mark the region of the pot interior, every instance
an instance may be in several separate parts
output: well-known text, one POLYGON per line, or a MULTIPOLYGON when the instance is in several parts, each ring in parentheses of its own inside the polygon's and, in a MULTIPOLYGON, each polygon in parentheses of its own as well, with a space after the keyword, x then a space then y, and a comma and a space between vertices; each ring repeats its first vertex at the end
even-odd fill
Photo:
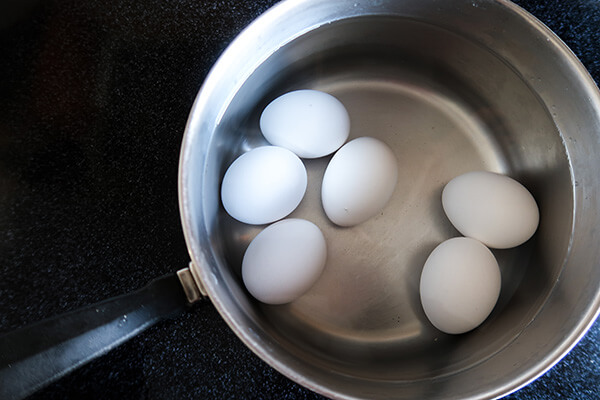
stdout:
MULTIPOLYGON (((519 338, 543 308, 562 272, 570 247, 574 217, 574 184, 566 142, 556 123, 556 109, 564 105, 547 103, 540 95, 540 82, 480 38, 422 18, 392 15, 367 15, 346 18, 315 26, 281 44, 262 57, 236 85, 234 78, 223 95, 224 103, 201 116, 210 120, 198 123, 197 146, 204 147, 191 165, 195 170, 186 201, 202 203, 202 209, 192 216, 196 238, 203 263, 205 285, 217 308, 235 331, 260 356, 293 379, 329 396, 386 397, 404 387, 406 397, 476 393, 482 381, 452 385, 450 380, 494 358, 519 338), (328 260, 322 276, 309 292, 289 305, 271 306, 259 303, 245 291, 241 277, 241 261, 247 245, 265 226, 250 226, 236 221, 226 214, 219 200, 221 178, 232 161, 251 148, 267 144, 260 132, 258 120, 267 103, 287 91, 307 88, 321 90, 336 96, 346 107, 351 117, 351 137, 370 136, 381 139, 393 149, 399 162, 399 180, 392 199, 379 216, 352 228, 341 228, 328 221, 320 202, 320 183, 330 157, 303 161, 308 171, 308 190, 301 204, 290 216, 310 220, 321 228, 328 244, 328 260), (493 250, 501 267, 502 287, 499 301, 489 318, 477 329, 461 336, 440 333, 428 322, 420 305, 418 288, 421 270, 429 253, 442 241, 460 235, 445 217, 441 203, 441 190, 451 178, 471 170, 489 170, 513 176, 532 192, 540 208, 540 225, 534 237, 522 246, 506 250, 493 250)), ((486 380, 511 370, 507 364, 506 371, 480 368, 479 377, 486 380)))

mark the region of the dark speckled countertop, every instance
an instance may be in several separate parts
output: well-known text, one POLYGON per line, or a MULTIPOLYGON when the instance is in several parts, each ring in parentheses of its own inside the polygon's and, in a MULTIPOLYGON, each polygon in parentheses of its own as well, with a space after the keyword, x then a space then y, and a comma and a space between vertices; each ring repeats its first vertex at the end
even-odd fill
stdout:
MULTIPOLYGON (((196 94, 211 65, 237 33, 276 1, 198 0, 86 0, 8 1, 0 6, 0 334, 41 319, 140 288, 151 279, 186 266, 189 260, 178 215, 177 182, 179 149, 187 117, 196 94)), ((206 305, 155 326, 33 395, 35 399, 203 399, 244 398, 312 399, 321 397, 288 380, 256 357, 232 333, 212 306, 206 305)), ((600 399, 600 321, 596 323, 579 344, 545 376, 508 398, 513 399, 600 399)), ((570 46, 598 83, 600 79, 600 0, 518 0, 519 4, 543 21, 570 46)))

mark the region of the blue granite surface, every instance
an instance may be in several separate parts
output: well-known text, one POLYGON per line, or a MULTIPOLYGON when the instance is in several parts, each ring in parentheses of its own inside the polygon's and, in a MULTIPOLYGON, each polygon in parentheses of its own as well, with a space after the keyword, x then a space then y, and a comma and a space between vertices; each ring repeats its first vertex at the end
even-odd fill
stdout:
MULTIPOLYGON (((23 325, 141 287, 151 279, 187 265, 189 259, 179 221, 177 197, 177 163, 183 129, 196 92, 218 55, 243 27, 273 4, 273 0, 244 1, 226 0, 89 0, 8 1, 0 4, 0 334, 23 325)), ((259 360, 230 331, 213 307, 205 306, 154 327, 32 396, 36 399, 218 399, 232 398, 315 399, 319 396, 288 380, 259 360)), ((596 323, 579 344, 547 374, 507 399, 600 399, 600 321, 596 323)), ((518 0, 519 4, 553 29, 578 56, 598 83, 600 79, 600 0, 518 0)))

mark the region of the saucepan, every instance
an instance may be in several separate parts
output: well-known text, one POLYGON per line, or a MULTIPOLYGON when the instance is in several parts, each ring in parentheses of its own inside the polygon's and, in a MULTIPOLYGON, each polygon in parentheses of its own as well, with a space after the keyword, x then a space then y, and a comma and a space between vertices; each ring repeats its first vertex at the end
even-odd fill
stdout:
POLYGON ((519 389, 547 371, 574 346, 596 319, 600 309, 599 227, 600 223, 600 94, 592 79, 570 50, 543 24, 514 4, 503 0, 285 0, 263 14, 235 39, 212 68, 193 105, 182 144, 179 177, 180 212, 191 263, 175 275, 159 279, 141 291, 22 329, 1 339, 3 398, 19 398, 113 347, 160 318, 185 309, 183 304, 207 297, 238 337, 262 359, 292 380, 330 398, 367 398, 487 399, 500 397, 519 389), (226 169, 237 156, 266 143, 258 124, 263 107, 279 95, 297 89, 317 89, 334 95, 347 107, 351 123, 350 137, 373 136, 389 144, 398 159, 398 184, 385 213, 363 224, 344 229, 328 221, 319 201, 321 178, 329 157, 305 160, 309 189, 292 216, 311 220, 322 229, 329 249, 325 270, 307 294, 286 305, 267 305, 256 300, 245 290, 240 271, 245 248, 265 226, 246 225, 228 216, 220 202, 220 185, 226 169), (486 170, 510 175, 528 188, 538 203, 541 223, 533 238, 517 248, 494 251, 501 269, 501 293, 494 310, 481 326, 463 335, 442 334, 428 322, 419 300, 419 276, 427 256, 440 241, 459 235, 445 217, 440 201, 441 189, 452 178, 470 170, 486 170))

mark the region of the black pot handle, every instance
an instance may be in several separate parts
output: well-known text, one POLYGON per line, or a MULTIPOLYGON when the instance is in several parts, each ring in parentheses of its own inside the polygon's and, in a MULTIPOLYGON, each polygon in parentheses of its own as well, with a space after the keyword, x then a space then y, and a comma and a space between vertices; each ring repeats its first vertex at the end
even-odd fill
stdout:
POLYGON ((0 399, 17 400, 26 397, 42 387, 54 381, 89 361, 107 352, 161 320, 185 311, 191 303, 202 298, 189 269, 185 268, 176 274, 171 274, 155 280, 138 291, 110 299, 61 315, 50 318, 16 330, 0 337, 0 399))

